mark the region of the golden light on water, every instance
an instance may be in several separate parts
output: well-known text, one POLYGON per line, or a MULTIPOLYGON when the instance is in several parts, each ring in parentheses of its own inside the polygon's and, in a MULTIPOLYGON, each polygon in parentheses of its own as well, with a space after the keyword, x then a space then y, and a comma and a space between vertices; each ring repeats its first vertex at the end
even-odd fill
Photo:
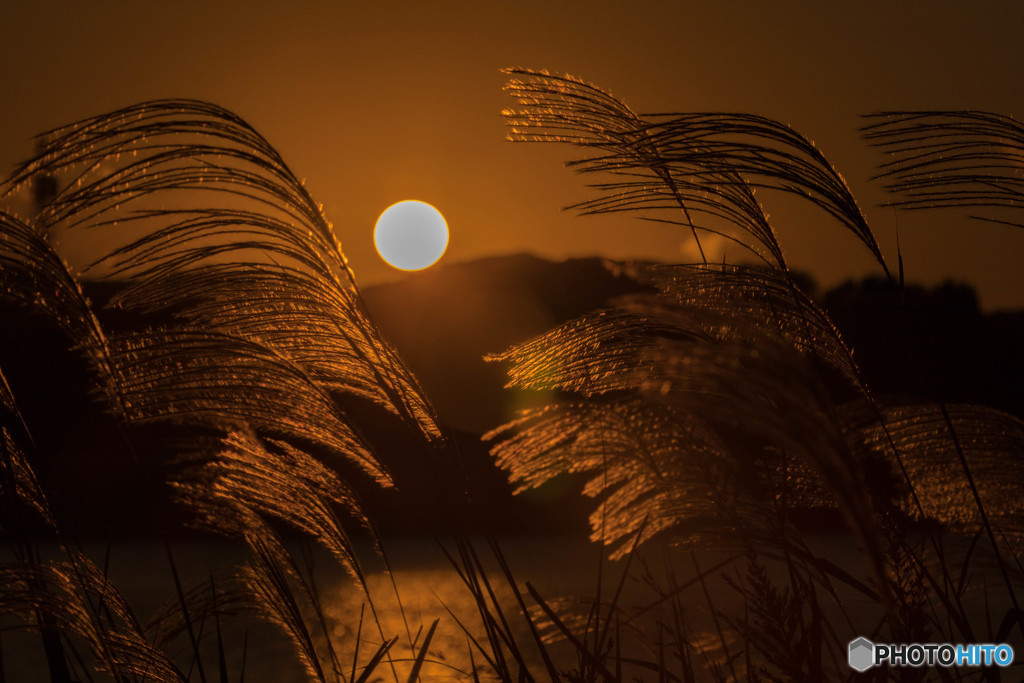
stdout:
POLYGON ((445 252, 449 240, 448 226, 440 211, 428 203, 416 200, 405 200, 389 206, 378 218, 374 232, 375 246, 382 259, 396 269, 411 271, 424 269, 436 263, 445 252))

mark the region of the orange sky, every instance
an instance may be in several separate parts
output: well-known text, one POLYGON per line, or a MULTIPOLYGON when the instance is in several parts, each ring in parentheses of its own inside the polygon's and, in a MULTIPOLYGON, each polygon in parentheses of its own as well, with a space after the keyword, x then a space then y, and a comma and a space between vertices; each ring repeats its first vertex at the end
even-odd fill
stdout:
MULTIPOLYGON (((558 208, 589 196, 580 179, 560 166, 572 149, 504 142, 502 67, 521 66, 573 73, 609 89, 639 111, 747 110, 781 119, 813 139, 845 175, 867 214, 889 261, 895 262, 894 213, 874 207, 883 197, 867 180, 878 158, 857 137, 858 114, 895 108, 974 108, 1024 116, 1024 6, 1006 1, 974 5, 961 2, 721 3, 428 3, 252 2, 241 3, 9 2, 0 5, 0 62, 5 66, 0 101, 0 168, 5 172, 31 152, 32 133, 143 99, 198 96, 228 107, 246 118, 273 143, 324 205, 362 285, 403 276, 378 259, 371 234, 378 213, 395 201, 417 197, 443 210, 453 234, 442 264, 497 253, 529 251, 553 258, 592 254, 685 260, 686 235, 666 227, 618 218, 576 218, 558 208)), ((907 279, 930 282, 949 276, 975 283, 987 308, 1024 307, 1024 231, 968 222, 957 214, 902 213, 899 222, 907 279)), ((773 203, 765 199, 791 266, 811 271, 825 286, 872 271, 872 259, 853 239, 816 213, 773 203)))

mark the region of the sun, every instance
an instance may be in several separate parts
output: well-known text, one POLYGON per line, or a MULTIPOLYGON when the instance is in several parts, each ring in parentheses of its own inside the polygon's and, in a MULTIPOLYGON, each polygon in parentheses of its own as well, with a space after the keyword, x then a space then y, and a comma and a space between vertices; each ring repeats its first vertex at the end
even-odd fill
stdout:
POLYGON ((374 241, 378 252, 383 260, 396 269, 407 271, 421 270, 435 264, 444 253, 447 247, 449 236, 447 223, 441 213, 430 204, 416 200, 406 200, 391 205, 378 218, 374 231, 374 241))

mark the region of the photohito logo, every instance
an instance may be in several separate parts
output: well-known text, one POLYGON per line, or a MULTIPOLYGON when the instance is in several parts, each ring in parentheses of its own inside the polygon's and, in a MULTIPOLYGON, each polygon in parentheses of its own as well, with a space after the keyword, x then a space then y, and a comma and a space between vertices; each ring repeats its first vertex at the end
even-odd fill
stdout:
POLYGON ((876 644, 863 637, 859 637, 849 643, 848 662, 850 667, 859 672, 863 672, 872 667, 887 664, 891 666, 941 666, 945 667, 960 666, 993 666, 1006 667, 1013 663, 1014 651, 1009 644, 934 644, 876 644))
POLYGON ((849 644, 849 652, 848 659, 850 667, 859 672, 864 672, 874 664, 874 646, 872 642, 863 637, 859 637, 849 644))

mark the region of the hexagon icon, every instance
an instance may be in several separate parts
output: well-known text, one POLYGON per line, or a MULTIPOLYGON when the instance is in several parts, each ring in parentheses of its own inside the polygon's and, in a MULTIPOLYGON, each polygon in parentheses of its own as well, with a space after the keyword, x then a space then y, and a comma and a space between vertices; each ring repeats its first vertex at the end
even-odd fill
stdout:
POLYGON ((863 672, 873 666, 874 652, 874 646, 872 642, 863 637, 859 637, 849 643, 849 650, 848 661, 851 668, 859 672, 863 672))

